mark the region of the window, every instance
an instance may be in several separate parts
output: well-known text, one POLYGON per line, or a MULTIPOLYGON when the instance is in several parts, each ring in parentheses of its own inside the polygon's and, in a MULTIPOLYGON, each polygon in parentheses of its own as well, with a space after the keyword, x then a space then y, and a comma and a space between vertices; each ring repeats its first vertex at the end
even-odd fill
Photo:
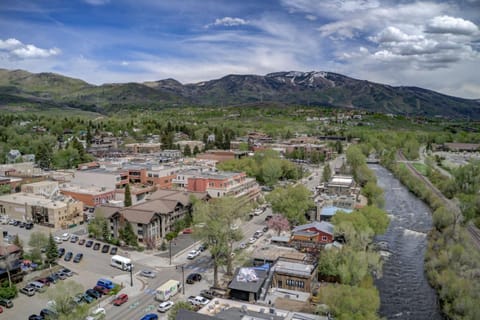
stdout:
POLYGON ((321 240, 322 238, 322 241, 327 241, 327 236, 322 236, 321 240))

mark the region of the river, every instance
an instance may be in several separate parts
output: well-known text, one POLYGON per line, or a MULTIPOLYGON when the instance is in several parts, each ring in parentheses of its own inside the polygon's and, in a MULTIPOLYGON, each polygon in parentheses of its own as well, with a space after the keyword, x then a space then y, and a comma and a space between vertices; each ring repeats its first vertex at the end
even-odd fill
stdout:
POLYGON ((381 303, 380 315, 388 319, 431 320, 443 319, 435 290, 428 283, 424 269, 424 259, 427 243, 427 233, 432 226, 431 210, 427 205, 410 192, 390 172, 380 165, 368 165, 376 174, 379 186, 384 190, 385 202, 385 209, 390 217, 390 224, 387 231, 384 235, 376 237, 375 241, 385 248, 390 254, 383 267, 383 276, 375 282, 380 294, 381 303))

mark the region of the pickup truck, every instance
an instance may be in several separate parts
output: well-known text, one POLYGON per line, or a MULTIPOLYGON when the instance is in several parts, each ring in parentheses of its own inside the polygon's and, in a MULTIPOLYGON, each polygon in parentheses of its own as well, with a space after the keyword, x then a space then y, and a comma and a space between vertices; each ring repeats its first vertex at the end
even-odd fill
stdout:
POLYGON ((190 303, 195 306, 199 306, 208 304, 210 301, 210 300, 205 298, 201 296, 188 296, 190 297, 186 300, 190 303))

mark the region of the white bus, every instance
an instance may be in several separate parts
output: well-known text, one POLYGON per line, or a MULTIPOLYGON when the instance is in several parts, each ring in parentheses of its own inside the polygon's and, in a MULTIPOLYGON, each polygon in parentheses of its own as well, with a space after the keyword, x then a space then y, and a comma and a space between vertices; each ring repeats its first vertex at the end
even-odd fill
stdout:
POLYGON ((129 268, 133 268, 133 265, 130 258, 122 257, 124 256, 114 255, 111 259, 111 266, 118 268, 122 270, 127 271, 131 269, 129 268))

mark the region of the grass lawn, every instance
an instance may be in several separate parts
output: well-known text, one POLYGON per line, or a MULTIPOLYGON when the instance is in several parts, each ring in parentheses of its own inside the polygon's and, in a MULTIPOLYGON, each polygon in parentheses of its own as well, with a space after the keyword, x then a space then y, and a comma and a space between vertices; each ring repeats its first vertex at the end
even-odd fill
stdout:
POLYGON ((419 163, 414 163, 412 164, 415 168, 415 169, 423 175, 426 176, 427 172, 427 166, 425 164, 419 163))

